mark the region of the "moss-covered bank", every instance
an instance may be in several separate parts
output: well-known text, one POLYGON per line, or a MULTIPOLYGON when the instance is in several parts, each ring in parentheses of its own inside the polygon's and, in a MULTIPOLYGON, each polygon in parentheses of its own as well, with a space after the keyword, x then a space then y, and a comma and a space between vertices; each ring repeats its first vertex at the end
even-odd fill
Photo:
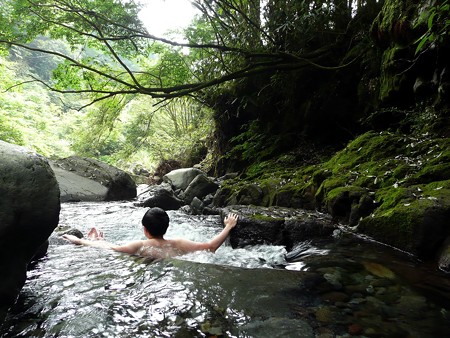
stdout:
POLYGON ((216 205, 247 204, 266 206, 280 206, 296 208, 315 209, 330 213, 336 221, 353 226, 357 225, 357 230, 378 240, 424 258, 429 258, 436 254, 444 241, 450 234, 450 138, 432 138, 427 135, 414 136, 385 132, 367 132, 351 142, 343 149, 330 158, 313 165, 296 167, 290 154, 285 154, 277 159, 255 164, 237 179, 225 181, 220 191, 216 196, 216 205))

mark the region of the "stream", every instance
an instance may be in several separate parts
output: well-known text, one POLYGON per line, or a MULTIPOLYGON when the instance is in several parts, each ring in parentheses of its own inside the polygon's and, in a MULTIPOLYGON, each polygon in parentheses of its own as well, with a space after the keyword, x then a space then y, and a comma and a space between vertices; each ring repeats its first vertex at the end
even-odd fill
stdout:
MULTIPOLYGON (((226 243, 215 253, 199 252, 172 259, 151 262, 145 259, 105 250, 51 241, 47 255, 30 269, 27 280, 16 303, 10 310, 0 329, 0 337, 316 337, 320 338, 353 336, 366 337, 450 337, 450 276, 404 253, 363 238, 342 234, 328 238, 306 241, 297 245, 295 259, 291 263, 285 260, 285 247, 263 245, 233 249, 226 243)), ((93 226, 104 232, 107 240, 115 243, 144 238, 140 221, 146 209, 134 206, 132 202, 112 202, 90 203, 62 203, 60 226, 74 227, 85 233, 93 226)), ((206 241, 222 230, 219 216, 192 216, 179 211, 169 211, 170 225, 166 238, 183 237, 197 241, 206 241)))

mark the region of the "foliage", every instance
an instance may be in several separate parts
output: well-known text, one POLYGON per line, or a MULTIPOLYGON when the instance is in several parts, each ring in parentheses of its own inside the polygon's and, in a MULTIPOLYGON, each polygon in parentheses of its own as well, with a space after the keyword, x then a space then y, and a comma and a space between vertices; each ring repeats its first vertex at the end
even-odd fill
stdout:
POLYGON ((450 3, 446 0, 441 3, 437 2, 434 6, 432 6, 426 11, 424 11, 419 22, 426 21, 427 29, 426 31, 417 41, 418 44, 416 50, 416 54, 420 52, 426 45, 434 42, 441 43, 448 39, 450 31, 450 3))
POLYGON ((86 156, 99 158, 110 163, 126 169, 130 163, 137 163, 153 169, 161 159, 166 160, 174 158, 181 162, 186 162, 191 148, 199 140, 204 140, 211 132, 211 113, 204 107, 189 99, 179 99, 160 107, 152 105, 147 98, 129 98, 129 100, 118 102, 110 106, 101 105, 96 109, 91 109, 81 125, 73 131, 72 135, 74 143, 73 148, 77 153, 86 156))
POLYGON ((230 140, 231 143, 235 145, 230 153, 226 155, 233 160, 249 161, 251 159, 260 161, 272 155, 275 148, 276 139, 272 138, 267 138, 265 134, 261 129, 260 124, 256 120, 247 125, 245 125, 241 128, 243 132, 230 140))
MULTIPOLYGON (((171 106, 186 113, 182 101, 168 102, 177 97, 192 97, 211 106, 229 116, 250 114, 257 119, 259 114, 246 109, 268 102, 261 110, 267 112, 274 106, 280 112, 288 102, 295 106, 294 100, 286 101, 282 95, 286 78, 279 74, 307 69, 331 71, 347 66, 346 51, 353 48, 354 37, 348 33, 350 24, 354 25, 355 9, 363 11, 363 2, 337 0, 305 1, 288 0, 273 2, 250 0, 226 0, 192 1, 201 13, 185 32, 186 42, 181 43, 151 35, 138 19, 139 4, 135 1, 103 0, 45 0, 37 2, 29 0, 1 0, 0 48, 9 49, 15 58, 29 63, 36 53, 48 56, 49 64, 34 64, 28 78, 20 77, 19 82, 34 81, 57 93, 68 94, 81 94, 75 100, 79 108, 85 109, 83 114, 74 114, 77 125, 70 125, 68 133, 74 150, 83 154, 117 162, 122 158, 131 159, 147 146, 155 156, 163 157, 186 153, 188 144, 194 144, 193 136, 203 138, 209 133, 208 120, 202 112, 194 116, 197 122, 189 122, 190 128, 181 128, 180 115, 167 111, 171 106), (221 106, 225 100, 240 107, 236 110, 221 106), (159 111, 150 107, 159 103, 159 111), (58 41, 58 45, 51 45, 48 41, 58 41), (227 94, 236 96, 222 100, 227 94), (277 83, 269 79, 280 78, 277 83), (48 77, 52 68, 52 78, 48 77)), ((242 146, 235 149, 242 152, 241 159, 248 160, 255 156, 263 158, 276 152, 278 136, 266 137, 271 131, 262 121, 257 135, 252 135, 251 128, 241 136, 242 146)), ((302 81, 300 74, 292 77, 292 93, 302 89, 295 86, 302 81)), ((241 125, 251 125, 251 118, 244 117, 241 125)), ((290 124, 288 118, 283 123, 290 124)), ((70 107, 76 106, 72 101, 70 107)))
POLYGON ((71 116, 70 112, 64 112, 61 106, 55 105, 55 99, 50 93, 40 86, 34 83, 29 83, 21 87, 10 88, 16 79, 20 78, 23 64, 9 61, 4 58, 0 58, 0 139, 7 142, 25 146, 38 152, 44 155, 50 156, 54 155, 63 156, 70 153, 69 146, 64 138, 71 123, 71 116))
POLYGON ((321 2, 288 0, 275 4, 251 0, 192 1, 203 14, 186 33, 187 43, 180 43, 154 36, 147 32, 138 18, 139 5, 136 1, 100 0, 47 0, 36 2, 29 0, 10 1, 3 0, 0 15, 4 20, 0 25, 0 43, 3 47, 14 46, 32 51, 53 55, 63 61, 54 75, 59 83, 44 82, 50 89, 65 93, 91 93, 94 101, 105 100, 115 96, 138 93, 164 99, 200 93, 207 88, 223 83, 252 76, 261 73, 296 69, 304 67, 320 67, 320 56, 327 53, 338 36, 345 33, 346 26, 351 18, 352 1, 330 0, 321 2), (29 45, 39 35, 45 35, 55 39, 64 39, 70 45, 71 51, 60 51, 54 48, 29 45), (155 59, 155 63, 149 63, 148 58, 155 59), (319 49, 328 44, 327 48, 319 49))

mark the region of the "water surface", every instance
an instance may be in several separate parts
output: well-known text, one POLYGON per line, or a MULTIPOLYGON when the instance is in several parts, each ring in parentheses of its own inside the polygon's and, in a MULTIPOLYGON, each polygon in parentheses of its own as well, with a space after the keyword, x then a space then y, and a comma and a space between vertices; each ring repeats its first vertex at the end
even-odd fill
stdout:
MULTIPOLYGON (((405 254, 369 241, 347 236, 298 243, 296 262, 285 262, 285 248, 278 246, 257 246, 234 250, 225 244, 215 254, 204 252, 190 254, 179 258, 152 262, 107 250, 64 244, 51 243, 47 256, 28 273, 28 279, 15 306, 11 310, 0 330, 1 337, 323 337, 333 337, 353 335, 368 337, 450 337, 450 285, 448 276, 405 254)), ((79 228, 85 234, 93 225, 104 231, 107 240, 117 243, 144 238, 140 221, 145 210, 127 202, 62 204, 60 225, 79 228)), ((183 237, 200 241, 207 240, 222 230, 217 216, 190 216, 178 211, 170 211, 171 225, 166 237, 183 237)))

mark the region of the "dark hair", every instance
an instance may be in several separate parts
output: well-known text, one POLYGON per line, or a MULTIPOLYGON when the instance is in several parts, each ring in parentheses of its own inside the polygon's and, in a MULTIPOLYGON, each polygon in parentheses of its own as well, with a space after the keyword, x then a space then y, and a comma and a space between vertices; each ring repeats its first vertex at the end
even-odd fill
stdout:
POLYGON ((156 207, 148 209, 142 219, 142 224, 152 236, 157 237, 162 237, 166 232, 169 225, 169 217, 167 213, 163 209, 156 207))

